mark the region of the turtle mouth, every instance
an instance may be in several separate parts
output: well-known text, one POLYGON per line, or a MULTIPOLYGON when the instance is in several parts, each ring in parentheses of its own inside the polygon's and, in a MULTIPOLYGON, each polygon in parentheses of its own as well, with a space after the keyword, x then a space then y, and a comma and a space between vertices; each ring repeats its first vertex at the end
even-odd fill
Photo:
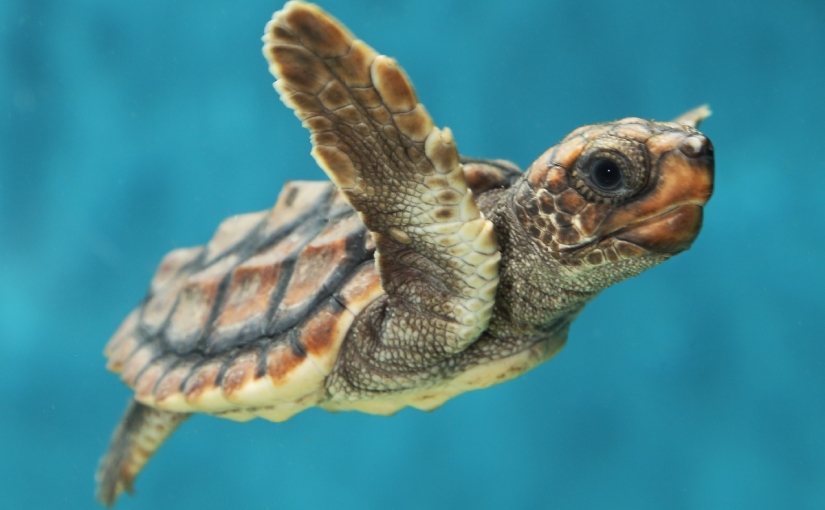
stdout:
POLYGON ((611 212, 597 230, 595 235, 603 240, 612 239, 630 243, 650 252, 671 255, 687 250, 696 239, 702 226, 703 208, 712 195, 714 167, 712 158, 705 154, 710 150, 709 141, 704 138, 696 141, 700 148, 690 147, 698 156, 685 155, 684 150, 666 152, 658 164, 658 177, 651 192, 637 201, 628 203, 611 212))
POLYGON ((675 255, 688 249, 698 236, 702 225, 704 202, 699 203, 693 201, 674 205, 661 212, 632 223, 623 227, 601 235, 579 246, 567 247, 560 250, 563 254, 569 257, 579 256, 599 246, 612 244, 612 240, 618 240, 635 245, 647 251, 667 255, 675 255))
POLYGON ((674 206, 659 214, 631 224, 612 233, 611 237, 623 241, 628 242, 653 252, 672 255, 687 250, 696 239, 701 229, 703 216, 703 207, 695 203, 687 203, 674 206))

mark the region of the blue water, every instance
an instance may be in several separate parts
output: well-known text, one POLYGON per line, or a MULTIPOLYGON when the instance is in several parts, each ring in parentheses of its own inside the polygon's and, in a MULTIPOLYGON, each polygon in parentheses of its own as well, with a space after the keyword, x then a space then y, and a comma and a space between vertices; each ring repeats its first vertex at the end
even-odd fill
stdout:
MULTIPOLYGON (((627 508, 632 509, 825 508, 825 298, 825 163, 825 4, 819 0, 768 1, 618 2, 584 0, 484 2, 341 0, 323 4, 369 44, 403 63, 437 124, 452 127, 463 154, 507 158, 524 166, 576 126, 628 116, 667 119, 707 101, 716 113, 702 126, 717 148, 717 188, 706 212, 704 230, 690 252, 603 293, 577 321, 563 353, 514 382, 459 397, 433 413, 406 410, 391 418, 310 410, 281 425, 257 420, 246 425, 198 415, 166 444, 137 481, 137 498, 123 497, 118 508, 291 509, 627 508)), ((323 178, 309 155, 309 137, 273 91, 258 39, 277 2, 46 0, 2 0, 0 9, 0 509, 93 508, 93 472, 130 393, 104 366, 101 349, 122 318, 140 300, 161 256, 172 248, 204 243, 225 216, 269 208, 284 180, 323 178)))

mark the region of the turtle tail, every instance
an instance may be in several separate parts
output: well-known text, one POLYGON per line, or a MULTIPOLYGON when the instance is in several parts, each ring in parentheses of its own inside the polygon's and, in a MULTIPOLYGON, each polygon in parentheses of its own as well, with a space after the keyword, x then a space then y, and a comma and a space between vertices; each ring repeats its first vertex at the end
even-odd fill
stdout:
POLYGON ((107 452, 101 460, 96 475, 97 488, 96 497, 100 503, 109 507, 113 506, 117 498, 124 490, 132 494, 134 480, 148 460, 162 444, 190 414, 165 411, 152 408, 135 401, 131 400, 113 435, 107 452))

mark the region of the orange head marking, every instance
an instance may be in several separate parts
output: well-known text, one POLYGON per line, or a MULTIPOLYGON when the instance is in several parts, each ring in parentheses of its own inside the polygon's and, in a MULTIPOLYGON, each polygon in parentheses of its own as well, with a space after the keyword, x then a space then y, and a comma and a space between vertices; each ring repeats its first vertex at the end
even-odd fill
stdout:
POLYGON ((517 218, 526 231, 554 259, 569 269, 580 271, 622 261, 629 274, 615 276, 623 279, 690 247, 701 229, 703 207, 710 197, 713 189, 714 159, 713 148, 708 138, 692 127, 684 124, 628 118, 616 122, 579 128, 537 159, 516 191, 514 203, 517 218))

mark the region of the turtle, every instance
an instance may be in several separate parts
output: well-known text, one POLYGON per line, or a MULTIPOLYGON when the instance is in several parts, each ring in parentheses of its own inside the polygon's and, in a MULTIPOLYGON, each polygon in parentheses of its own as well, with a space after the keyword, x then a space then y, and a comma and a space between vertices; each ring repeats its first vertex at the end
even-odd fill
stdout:
POLYGON ((711 142, 697 127, 711 112, 704 105, 665 123, 633 117, 580 127, 543 153, 524 171, 510 161, 460 156, 450 128, 437 128, 398 62, 356 39, 344 25, 314 4, 290 1, 266 24, 263 51, 280 97, 311 133, 312 155, 331 181, 287 181, 271 210, 228 217, 205 246, 176 249, 163 258, 143 300, 124 320, 104 349, 108 369, 135 391, 97 469, 97 500, 110 507, 124 490, 131 493, 134 480, 152 454, 194 412, 242 421, 258 417, 279 423, 308 408, 390 415, 405 407, 432 411, 459 394, 511 380, 554 356, 565 345, 570 326, 586 304, 607 287, 634 276, 688 249, 700 233, 704 207, 713 192, 714 152, 711 142))

